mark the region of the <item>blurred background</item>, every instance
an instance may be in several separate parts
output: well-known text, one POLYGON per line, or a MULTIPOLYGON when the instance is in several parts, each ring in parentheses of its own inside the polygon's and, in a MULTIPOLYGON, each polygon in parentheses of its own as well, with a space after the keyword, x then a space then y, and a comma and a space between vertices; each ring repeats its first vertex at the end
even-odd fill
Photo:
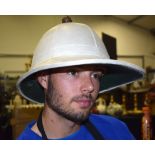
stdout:
MULTIPOLYGON (((142 119, 145 114, 144 107, 149 107, 151 111, 150 113, 151 117, 151 130, 152 134, 150 139, 155 139, 155 129, 154 125, 155 119, 155 55, 155 15, 99 15, 101 16, 93 15, 85 16, 79 15, 73 15, 75 16, 70 16, 74 22, 79 22, 87 24, 92 27, 104 42, 111 58, 130 62, 144 68, 146 72, 144 79, 137 81, 133 83, 108 92, 100 95, 95 104, 92 113, 100 114, 111 115, 120 119, 126 123, 136 139, 143 139, 142 124, 142 119)), ((20 78, 18 77, 30 69, 33 52, 40 38, 47 30, 56 25, 59 24, 64 16, 53 16, 49 15, 45 16, 15 15, 6 15, 4 16, 0 16, 0 139, 16 139, 29 121, 36 120, 41 109, 43 108, 43 104, 37 104, 29 102, 20 96, 16 88, 16 81, 20 78)))

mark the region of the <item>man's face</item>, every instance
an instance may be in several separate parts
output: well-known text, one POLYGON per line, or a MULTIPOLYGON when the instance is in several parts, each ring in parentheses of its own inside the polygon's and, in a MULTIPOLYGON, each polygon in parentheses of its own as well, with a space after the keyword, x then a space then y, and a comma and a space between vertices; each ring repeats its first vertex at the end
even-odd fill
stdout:
POLYGON ((101 70, 94 70, 94 67, 90 66, 92 67, 84 66, 86 67, 69 67, 65 69, 59 69, 59 70, 55 72, 50 74, 48 78, 48 84, 46 92, 46 102, 50 108, 60 115, 74 122, 81 122, 85 120, 88 116, 93 105, 98 95, 100 84, 100 79, 103 74, 102 74, 101 70))

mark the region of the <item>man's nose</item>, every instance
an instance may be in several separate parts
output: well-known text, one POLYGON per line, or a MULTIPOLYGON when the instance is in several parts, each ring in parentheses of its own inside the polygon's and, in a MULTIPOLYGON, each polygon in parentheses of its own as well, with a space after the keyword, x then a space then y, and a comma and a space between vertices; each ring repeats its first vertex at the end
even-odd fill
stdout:
POLYGON ((81 79, 82 81, 81 80, 82 85, 81 83, 81 89, 82 93, 90 93, 94 91, 94 85, 92 80, 91 77, 86 76, 81 79))

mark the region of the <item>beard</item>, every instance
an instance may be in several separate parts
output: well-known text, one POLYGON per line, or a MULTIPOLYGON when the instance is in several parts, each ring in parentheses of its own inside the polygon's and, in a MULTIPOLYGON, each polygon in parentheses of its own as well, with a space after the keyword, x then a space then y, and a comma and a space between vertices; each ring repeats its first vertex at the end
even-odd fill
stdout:
POLYGON ((83 97, 90 99, 92 103, 94 103, 94 102, 91 95, 82 95, 74 97, 70 100, 69 104, 65 104, 63 101, 63 95, 60 94, 54 87, 50 78, 49 76, 48 81, 48 88, 45 96, 46 98, 46 102, 49 108, 56 112, 56 113, 69 120, 77 123, 81 123, 85 121, 88 117, 90 113, 91 109, 93 105, 93 104, 90 107, 91 108, 86 109, 83 111, 81 111, 77 112, 76 109, 72 108, 70 105, 72 102, 77 100, 83 97))

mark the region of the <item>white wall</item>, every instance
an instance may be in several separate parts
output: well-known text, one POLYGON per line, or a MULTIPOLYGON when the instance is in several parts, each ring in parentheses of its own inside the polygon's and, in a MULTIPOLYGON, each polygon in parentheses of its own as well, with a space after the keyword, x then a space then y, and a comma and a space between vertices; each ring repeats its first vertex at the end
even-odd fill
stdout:
MULTIPOLYGON (((93 28, 94 28, 97 33, 100 37, 102 32, 106 33, 117 38, 117 55, 145 55, 145 66, 151 66, 155 68, 154 56, 150 55, 155 51, 155 38, 148 31, 139 28, 135 26, 129 25, 117 19, 110 16, 71 16, 74 22, 82 22, 88 24, 93 28)), ((34 49, 36 45, 43 33, 51 27, 61 22, 61 18, 64 16, 0 16, 0 54, 32 54, 34 49)), ((26 58, 18 59, 20 58, 10 58, 8 59, 0 58, 0 72, 4 72, 8 70, 25 70, 25 63, 30 61, 26 58)), ((126 59, 126 61, 129 61, 139 65, 141 65, 141 60, 131 59, 126 59)), ((122 57, 121 60, 125 60, 122 57)))
MULTIPOLYGON (((145 57, 145 67, 150 66, 155 67, 155 61, 154 63, 155 56, 152 55, 152 54, 155 50, 155 37, 153 36, 147 31, 143 29, 141 29, 135 26, 130 25, 116 19, 112 18, 106 22, 106 24, 102 21, 100 25, 103 23, 103 26, 98 26, 97 29, 98 33, 102 32, 103 31, 117 38, 117 49, 118 55, 144 55, 145 57)), ((136 64, 142 66, 141 61, 142 63, 141 59, 123 59, 125 60, 136 64)))

